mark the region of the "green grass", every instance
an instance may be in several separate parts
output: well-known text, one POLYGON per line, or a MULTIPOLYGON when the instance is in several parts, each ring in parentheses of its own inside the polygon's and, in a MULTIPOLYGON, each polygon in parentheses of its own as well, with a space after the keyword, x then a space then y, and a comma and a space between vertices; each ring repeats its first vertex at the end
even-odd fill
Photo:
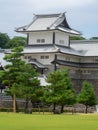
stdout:
POLYGON ((0 130, 98 130, 98 115, 93 114, 89 114, 85 115, 81 114, 69 115, 71 114, 57 115, 48 114, 42 115, 34 114, 28 115, 30 114, 22 114, 6 113, 0 113, 0 130))

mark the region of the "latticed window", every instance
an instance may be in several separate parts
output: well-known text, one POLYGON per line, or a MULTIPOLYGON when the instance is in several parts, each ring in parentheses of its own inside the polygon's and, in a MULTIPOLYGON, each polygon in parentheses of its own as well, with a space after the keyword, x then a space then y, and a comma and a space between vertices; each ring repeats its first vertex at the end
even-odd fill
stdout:
POLYGON ((82 74, 90 74, 92 72, 89 70, 82 70, 82 74))
POLYGON ((40 43, 40 39, 37 39, 37 43, 40 43))
POLYGON ((45 39, 41 39, 41 43, 45 43, 45 39))
POLYGON ((41 59, 44 59, 44 56, 41 56, 41 59))
POLYGON ((45 56, 45 59, 49 59, 49 56, 45 56))
POLYGON ((49 59, 49 56, 42 56, 39 58, 44 59, 49 59))
POLYGON ((37 39, 37 43, 45 43, 45 39, 37 39))
POLYGON ((64 44, 64 40, 59 40, 60 45, 61 44, 64 44))

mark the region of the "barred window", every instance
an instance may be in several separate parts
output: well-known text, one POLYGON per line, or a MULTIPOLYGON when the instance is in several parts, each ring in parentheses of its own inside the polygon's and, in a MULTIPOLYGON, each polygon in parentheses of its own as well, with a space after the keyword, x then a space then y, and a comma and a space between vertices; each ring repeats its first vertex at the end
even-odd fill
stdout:
POLYGON ((82 70, 82 74, 90 74, 92 72, 89 70, 82 70))
POLYGON ((61 44, 64 44, 64 40, 59 40, 60 45, 61 44))
POLYGON ((45 43, 45 39, 37 39, 37 43, 45 43))
POLYGON ((42 56, 39 58, 44 59, 49 59, 49 56, 42 56))
POLYGON ((44 59, 44 56, 41 56, 41 59, 44 59))

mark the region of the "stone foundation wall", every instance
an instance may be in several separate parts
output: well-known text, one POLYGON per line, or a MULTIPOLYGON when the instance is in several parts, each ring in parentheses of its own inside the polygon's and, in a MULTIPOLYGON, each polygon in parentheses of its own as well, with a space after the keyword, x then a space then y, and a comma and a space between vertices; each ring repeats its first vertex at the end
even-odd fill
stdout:
POLYGON ((80 89, 81 90, 83 82, 86 81, 87 81, 92 84, 92 85, 94 88, 95 94, 98 102, 98 70, 96 69, 97 70, 92 70, 88 71, 91 73, 84 73, 80 70, 76 70, 75 73, 70 73, 70 76, 72 80, 74 88, 75 88, 76 93, 79 93, 80 89))
POLYGON ((85 80, 92 84, 92 85, 94 89, 97 100, 98 102, 98 80, 94 79, 72 79, 73 85, 75 89, 77 95, 79 93, 82 87, 83 81, 85 81, 85 80))
MULTIPOLYGON (((7 96, 3 93, 4 94, 0 93, 0 108, 13 108, 13 102, 11 96, 7 96)), ((25 100, 21 99, 17 99, 17 104, 18 108, 24 108, 25 106, 25 100)), ((32 107, 32 105, 29 101, 29 107, 32 107)))

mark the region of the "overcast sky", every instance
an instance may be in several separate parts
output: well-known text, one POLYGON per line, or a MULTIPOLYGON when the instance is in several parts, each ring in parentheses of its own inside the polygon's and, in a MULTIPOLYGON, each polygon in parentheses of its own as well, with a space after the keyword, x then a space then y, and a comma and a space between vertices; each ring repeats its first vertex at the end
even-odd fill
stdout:
POLYGON ((44 14, 57 13, 61 13, 66 12, 67 21, 71 27, 79 31, 83 34, 84 37, 89 38, 95 36, 97 36, 98 38, 98 0, 0 0, 0 32, 5 33, 7 33, 10 37, 22 35, 20 34, 19 34, 14 31, 15 27, 19 27, 30 23, 32 21, 33 15, 34 14, 44 14))

